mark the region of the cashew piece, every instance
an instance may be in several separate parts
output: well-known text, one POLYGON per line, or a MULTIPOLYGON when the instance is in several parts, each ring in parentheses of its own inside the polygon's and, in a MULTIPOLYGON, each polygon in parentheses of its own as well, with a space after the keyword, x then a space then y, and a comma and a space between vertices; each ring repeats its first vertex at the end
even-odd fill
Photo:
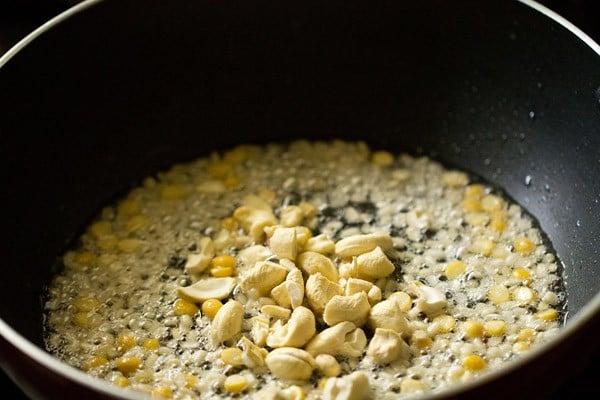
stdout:
POLYGON ((367 400, 373 397, 368 377, 363 371, 356 371, 351 374, 340 378, 331 378, 327 380, 323 392, 323 400, 367 400))
POLYGON ((349 321, 353 323, 357 326, 363 325, 366 321, 371 308, 366 293, 362 291, 350 296, 344 296, 336 295, 326 304, 323 316, 324 321, 330 326, 336 325, 338 322, 349 321))
POLYGON ((311 218, 317 215, 317 208, 316 210, 315 206, 310 203, 303 201, 298 205, 302 211, 305 218, 311 218))
POLYGON ((332 282, 338 282, 338 270, 329 258, 316 252, 307 251, 298 255, 297 259, 298 265, 302 271, 309 275, 319 272, 332 282))
POLYGON ((381 328, 390 329, 400 333, 406 332, 408 328, 408 323, 405 317, 395 301, 387 299, 377 304, 372 307, 368 320, 368 324, 372 329, 381 328))
POLYGON ((288 274, 286 278, 285 284, 292 308, 294 309, 302 305, 304 297, 304 282, 303 278, 302 273, 299 269, 292 269, 288 274))
POLYGON ((382 295, 381 289, 372 283, 368 281, 356 278, 349 278, 346 283, 345 292, 346 296, 354 294, 363 291, 367 294, 368 299, 371 306, 381 301, 382 295))
POLYGON ((269 319, 263 316, 258 316, 252 317, 251 322, 251 327, 250 334, 255 344, 262 347, 266 345, 266 340, 268 336, 270 326, 269 319))
POLYGON ((280 306, 272 305, 265 305, 261 307, 260 312, 275 318, 282 319, 287 319, 290 317, 291 311, 288 309, 280 306))
POLYGON ((341 372, 341 367, 337 361, 334 357, 328 354, 320 354, 315 357, 315 361, 317 366, 318 371, 324 376, 331 377, 337 377, 341 372))
POLYGON ((303 350, 291 347, 282 347, 272 351, 266 356, 265 361, 267 366, 272 373, 279 378, 283 379, 298 380, 305 380, 310 378, 316 366, 314 358, 307 352, 303 350))
POLYGON ((251 235, 255 243, 261 243, 265 237, 264 228, 270 226, 277 224, 277 220, 270 209, 266 210, 245 205, 236 209, 233 214, 234 218, 239 221, 240 225, 251 235))
POLYGON ((230 231, 226 229, 221 229, 215 236, 213 240, 214 247, 217 252, 230 247, 235 246, 236 241, 236 237, 234 237, 230 231))
POLYGON ((313 237, 309 239, 304 247, 304 251, 309 251, 319 253, 324 255, 331 254, 335 252, 335 243, 325 234, 320 234, 320 235, 313 237))
POLYGON ((446 306, 447 302, 445 295, 437 289, 425 285, 419 281, 413 281, 409 284, 409 288, 413 293, 417 295, 416 306, 415 304, 416 309, 423 312, 429 316, 437 314, 446 306))
POLYGON ((235 277, 226 277, 222 278, 210 278, 202 279, 187 287, 178 287, 177 292, 178 296, 187 300, 194 302, 202 302, 208 299, 214 298, 217 299, 223 299, 228 297, 235 287, 237 280, 235 277))
POLYGON ((285 258, 281 258, 279 261, 279 265, 287 270, 288 272, 297 268, 294 262, 291 260, 285 258))
POLYGON ((382 248, 385 251, 393 249, 393 244, 391 236, 386 233, 371 233, 373 234, 357 235, 350 236, 339 241, 335 245, 335 254, 342 258, 348 258, 366 253, 371 251, 378 247, 382 248))
POLYGON ((210 237, 203 237, 197 242, 197 246, 199 249, 198 253, 189 254, 187 257, 186 263, 184 267, 185 271, 190 274, 199 274, 203 272, 208 266, 210 262, 215 255, 215 251, 213 242, 210 237))
POLYGON ((212 321, 211 330, 212 337, 215 342, 220 344, 232 338, 241 331, 242 323, 244 314, 244 310, 242 304, 234 300, 230 300, 221 307, 212 321))
POLYGON ((254 267, 247 271, 241 282, 241 287, 244 292, 248 292, 252 289, 256 290, 262 297, 268 295, 273 288, 284 280, 287 274, 287 270, 279 265, 269 261, 260 261, 255 264, 254 267))
MULTIPOLYGON (((304 391, 301 387, 296 385, 293 385, 279 391, 277 396, 275 400, 304 400, 306 396, 304 391)), ((260 400, 255 398, 252 400, 260 400)))
POLYGON ((293 205, 288 207, 281 211, 280 217, 281 223, 284 227, 294 227, 300 225, 304 216, 302 209, 298 206, 293 205))
POLYGON ((326 305, 334 296, 342 294, 342 289, 338 284, 331 281, 321 274, 317 272, 317 273, 310 275, 306 282, 305 291, 306 297, 309 304, 313 311, 319 314, 323 314, 326 305))
POLYGON ((312 338, 305 347, 306 351, 315 356, 319 354, 342 355, 352 357, 359 357, 363 352, 367 342, 366 336, 362 330, 350 322, 344 321, 332 327, 325 329, 312 338))
POLYGON ((271 296, 276 303, 283 307, 291 308, 291 301, 286 287, 286 283, 285 281, 274 287, 271 291, 271 296))
MULTIPOLYGON (((265 198, 265 196, 261 196, 260 192, 259 195, 255 195, 251 194, 244 197, 242 202, 244 206, 246 206, 257 209, 262 210, 268 211, 272 211, 272 208, 269 202, 265 198)), ((267 192, 264 193, 267 194, 267 192)), ((270 197, 272 196, 267 196, 270 197)))
POLYGON ((301 271, 296 268, 289 270, 286 280, 271 290, 271 295, 273 298, 280 306, 294 309, 298 307, 302 304, 304 296, 304 282, 301 271))
POLYGON ((264 360, 268 352, 266 349, 257 346, 244 336, 240 340, 237 345, 242 348, 242 361, 247 367, 252 368, 260 367, 264 365, 264 360))
POLYGON ((361 328, 357 328, 345 335, 344 342, 338 350, 338 354, 343 356, 354 357, 359 357, 362 355, 367 344, 367 340, 366 336, 364 332, 361 328))
POLYGON ((242 263, 247 266, 254 266, 257 262, 266 260, 272 254, 271 250, 264 246, 260 245, 254 245, 240 251, 239 256, 242 263))
POLYGON ((401 356, 406 356, 409 354, 409 350, 408 346, 397 332, 391 329, 377 328, 373 337, 371 340, 367 349, 367 355, 375 362, 379 364, 387 364, 396 360, 401 356))
POLYGON ((267 339, 267 345, 272 348, 285 347, 302 347, 313 337, 316 332, 316 323, 312 311, 305 307, 300 306, 294 310, 287 324, 272 329, 267 339))
POLYGON ((369 291, 367 294, 368 298, 370 304, 373 305, 381 301, 382 297, 382 293, 380 288, 378 286, 374 285, 373 286, 369 291))
POLYGON ((349 296, 350 295, 363 291, 366 293, 374 286, 371 282, 364 280, 356 278, 349 278, 346 283, 345 291, 345 295, 349 296))
POLYGON ((396 303, 400 310, 406 313, 407 312, 412 308, 412 299, 406 292, 398 291, 399 292, 395 292, 388 296, 388 300, 393 301, 396 303))
POLYGON ((274 230, 272 235, 269 240, 269 246, 275 255, 281 259, 286 258, 291 260, 295 260, 297 255, 297 241, 295 228, 278 227, 274 230))
POLYGON ((306 245, 307 241, 312 237, 312 233, 308 227, 304 226, 297 226, 295 227, 296 231, 296 239, 299 247, 302 248, 306 245))
POLYGON ((356 260, 356 276, 363 279, 374 280, 385 277, 392 273, 395 269, 394 265, 390 261, 383 251, 381 247, 378 246, 373 250, 367 253, 364 253, 358 256, 356 260))

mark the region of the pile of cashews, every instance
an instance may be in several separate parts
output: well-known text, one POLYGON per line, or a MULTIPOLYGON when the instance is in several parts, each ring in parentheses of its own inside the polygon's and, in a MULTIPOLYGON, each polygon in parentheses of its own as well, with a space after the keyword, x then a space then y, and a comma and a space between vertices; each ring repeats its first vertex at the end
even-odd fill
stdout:
MULTIPOLYGON (((192 276, 201 276, 220 246, 244 243, 245 247, 238 254, 241 264, 248 266, 238 277, 210 278, 205 276, 189 286, 179 288, 179 296, 201 302, 210 299, 228 299, 211 321, 211 338, 216 346, 235 340, 242 351, 242 361, 248 368, 267 367, 274 376, 285 380, 306 381, 316 372, 328 379, 323 389, 323 399, 353 399, 370 398, 370 391, 368 376, 360 370, 339 378, 342 368, 334 356, 361 357, 365 354, 375 363, 383 365, 411 355, 406 341, 411 335, 406 315, 413 307, 413 299, 407 293, 398 291, 383 299, 380 282, 397 270, 388 256, 394 253, 393 239, 386 233, 377 233, 353 235, 335 242, 324 234, 312 237, 309 229, 301 224, 304 219, 315 215, 316 210, 307 203, 285 207, 278 220, 269 204, 255 196, 251 196, 232 214, 247 235, 246 241, 228 238, 224 233, 217 235, 220 242, 205 236, 198 241, 198 251, 188 256, 185 269, 192 276), (244 325, 244 304, 230 298, 237 286, 249 299, 270 298, 272 303, 261 306, 260 313, 244 325), (374 333, 369 341, 363 329, 366 325, 374 333), (250 327, 246 335, 242 334, 243 326, 250 327), (317 332, 317 325, 327 327, 317 332)), ((408 285, 415 299, 413 308, 430 316, 440 314, 446 305, 446 297, 436 289, 415 281, 408 285)))

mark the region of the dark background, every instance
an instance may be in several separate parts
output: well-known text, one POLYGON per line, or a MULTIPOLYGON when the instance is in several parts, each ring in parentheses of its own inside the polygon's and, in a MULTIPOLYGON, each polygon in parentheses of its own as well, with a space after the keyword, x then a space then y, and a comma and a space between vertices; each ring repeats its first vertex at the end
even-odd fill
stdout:
MULTIPOLYGON (((0 8, 0 56, 28 33, 65 9, 78 2, 77 0, 9 0, 5 0, 0 8)), ((580 28, 595 40, 600 43, 600 13, 596 11, 598 0, 538 0, 543 4, 557 12, 580 28)), ((600 365, 599 359, 597 355, 585 367, 584 372, 575 378, 568 380, 552 398, 556 399, 571 398, 600 398, 600 386, 595 382, 597 369, 600 365)), ((25 398, 18 388, 0 370, 0 387, 4 398, 20 400, 25 398)), ((570 365, 557 365, 556 368, 563 369, 571 369, 570 365)), ((586 345, 582 342, 580 351, 585 352, 586 345)))

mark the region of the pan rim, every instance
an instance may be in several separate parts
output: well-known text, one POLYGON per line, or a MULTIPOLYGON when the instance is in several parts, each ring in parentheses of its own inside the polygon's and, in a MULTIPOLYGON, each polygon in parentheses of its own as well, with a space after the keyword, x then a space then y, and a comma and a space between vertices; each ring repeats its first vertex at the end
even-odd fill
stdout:
POLYGON ((5 52, 5 53, 0 56, 0 69, 11 59, 22 50, 30 43, 55 26, 76 14, 96 4, 105 1, 103 0, 85 0, 70 8, 69 8, 41 25, 28 34, 5 52))
MULTIPOLYGON (((31 32, 0 56, 0 69, 20 51, 33 41, 59 23, 84 10, 105 0, 85 0, 52 18, 31 32)), ((596 43, 592 38, 579 28, 568 20, 552 10, 534 0, 515 0, 522 4, 531 8, 547 17, 565 28, 576 36, 595 52, 600 56, 600 44, 596 43)))
POLYGON ((519 2, 535 10, 549 18, 565 28, 576 36, 600 56, 600 45, 596 42, 587 34, 567 19, 549 8, 534 0, 516 0, 519 2))
MULTIPOLYGON (((537 358, 543 353, 550 351, 587 324, 600 312, 600 293, 598 293, 573 316, 560 331, 556 336, 522 356, 499 369, 487 373, 473 381, 455 384, 424 394, 417 398, 426 398, 437 399, 456 396, 481 386, 510 373, 522 367, 537 358)), ((120 399, 145 399, 150 398, 140 393, 119 389, 102 380, 91 376, 65 363, 28 340, 0 318, 0 334, 7 342, 32 360, 47 368, 55 374, 107 395, 120 399)), ((76 14, 105 0, 85 0, 54 17, 37 28, 18 42, 0 57, 0 69, 10 60, 30 43, 55 26, 76 14)), ((516 0, 522 4, 544 15, 565 28, 576 36, 596 53, 600 56, 600 45, 584 32, 565 18, 541 4, 533 0, 516 0)))

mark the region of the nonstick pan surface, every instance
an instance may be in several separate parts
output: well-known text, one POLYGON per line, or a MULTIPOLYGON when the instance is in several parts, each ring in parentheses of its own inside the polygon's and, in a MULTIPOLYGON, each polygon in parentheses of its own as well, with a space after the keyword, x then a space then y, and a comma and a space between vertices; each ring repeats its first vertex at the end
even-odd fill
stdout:
MULTIPOLYGON (((597 97, 600 84, 600 58, 594 49, 560 26, 519 2, 431 1, 414 4, 399 2, 293 2, 131 1, 99 1, 53 27, 5 62, 0 71, 2 163, 4 177, 3 222, 11 238, 3 250, 6 267, 2 269, 0 318, 29 342, 42 347, 41 295, 52 274, 56 258, 99 209, 139 179, 166 166, 242 142, 285 141, 293 138, 365 140, 374 146, 429 155, 449 165, 466 169, 502 188, 539 221, 565 265, 570 314, 577 325, 571 335, 588 333, 598 307, 600 214, 600 116, 597 97)), ((32 385, 14 363, 2 364, 28 387, 32 385)), ((5 360, 14 359, 12 336, 1 348, 5 360)), ((566 338, 555 346, 568 348, 566 338)))

